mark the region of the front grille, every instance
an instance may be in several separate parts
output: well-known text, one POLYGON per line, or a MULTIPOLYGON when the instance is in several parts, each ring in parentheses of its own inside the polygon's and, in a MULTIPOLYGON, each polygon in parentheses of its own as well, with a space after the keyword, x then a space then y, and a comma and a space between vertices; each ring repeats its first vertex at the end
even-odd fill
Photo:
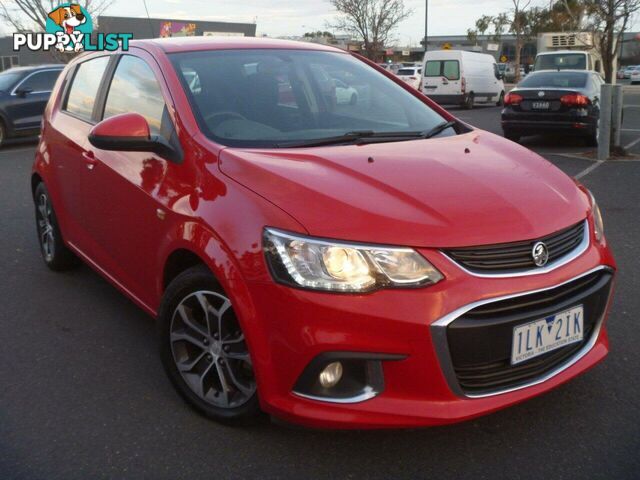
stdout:
POLYGON ((598 271, 554 289, 481 305, 469 311, 447 326, 447 340, 452 363, 460 387, 466 394, 481 395, 524 385, 557 368, 570 359, 589 342, 597 327, 598 322, 604 313, 610 293, 613 275, 608 271, 598 271), (584 307, 584 338, 581 342, 558 349, 517 365, 511 365, 511 344, 514 327, 570 309, 580 305, 584 307))
POLYGON ((586 222, 583 221, 571 227, 543 238, 512 243, 454 249, 444 251, 448 256, 469 270, 478 273, 521 272, 537 268, 533 260, 532 251, 534 245, 538 242, 544 242, 548 249, 549 254, 548 265, 572 253, 582 242, 586 233, 586 222))

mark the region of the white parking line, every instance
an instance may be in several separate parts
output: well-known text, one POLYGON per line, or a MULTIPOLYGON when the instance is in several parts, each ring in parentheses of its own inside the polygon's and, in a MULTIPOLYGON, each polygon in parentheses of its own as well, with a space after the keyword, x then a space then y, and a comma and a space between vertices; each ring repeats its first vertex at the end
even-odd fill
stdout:
POLYGON ((575 176, 574 179, 578 180, 589 174, 595 170, 605 162, 606 161, 600 160, 595 163, 575 176))
POLYGON ((624 147, 625 150, 628 150, 633 147, 639 143, 640 143, 640 138, 637 138, 637 139, 633 141, 624 147))

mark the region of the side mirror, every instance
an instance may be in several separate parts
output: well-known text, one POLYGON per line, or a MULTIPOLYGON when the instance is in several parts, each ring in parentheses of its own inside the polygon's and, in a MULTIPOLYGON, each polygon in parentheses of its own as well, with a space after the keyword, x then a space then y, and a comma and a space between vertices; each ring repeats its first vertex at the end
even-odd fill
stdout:
POLYGON ((33 92, 33 89, 28 87, 19 87, 15 92, 15 94, 19 97, 23 98, 27 96, 26 95, 33 92))
POLYGON ((105 119, 93 127, 88 138, 90 143, 95 147, 103 150, 120 151, 152 152, 162 157, 175 162, 181 162, 180 154, 167 140, 160 136, 150 134, 150 129, 147 121, 142 115, 135 113, 124 113, 105 119))

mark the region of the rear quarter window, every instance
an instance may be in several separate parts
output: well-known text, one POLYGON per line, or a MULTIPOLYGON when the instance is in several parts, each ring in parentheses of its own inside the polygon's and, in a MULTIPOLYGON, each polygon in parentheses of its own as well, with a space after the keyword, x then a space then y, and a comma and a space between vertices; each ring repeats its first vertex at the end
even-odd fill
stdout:
POLYGON ((109 61, 109 56, 103 56, 83 62, 77 66, 69 90, 64 110, 76 116, 89 121, 91 120, 96 97, 105 71, 109 61))

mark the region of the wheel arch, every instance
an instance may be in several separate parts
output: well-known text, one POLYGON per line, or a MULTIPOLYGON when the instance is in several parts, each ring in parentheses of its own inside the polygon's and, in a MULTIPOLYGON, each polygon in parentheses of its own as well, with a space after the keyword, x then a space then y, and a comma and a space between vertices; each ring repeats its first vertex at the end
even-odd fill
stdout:
POLYGON ((39 184, 44 182, 44 181, 41 175, 37 172, 33 172, 30 179, 31 187, 32 197, 35 198, 35 193, 36 189, 39 184))
POLYGON ((268 355, 265 360, 265 347, 264 342, 268 335, 259 317, 256 306, 250 293, 250 287, 242 274, 240 266, 234 257, 233 250, 222 241, 217 234, 205 226, 197 222, 190 221, 178 226, 179 234, 176 239, 168 244, 159 269, 159 302, 169 282, 183 271, 193 266, 202 264, 207 267, 219 285, 223 292, 231 301, 241 327, 245 334, 247 344, 254 357, 254 368, 259 391, 261 390, 261 379, 266 378, 262 373, 268 368, 268 355))
POLYGON ((178 234, 175 239, 167 244, 161 251, 165 252, 161 257, 157 278, 158 304, 167 287, 174 278, 187 269, 200 264, 206 266, 215 278, 221 288, 241 310, 240 315, 246 321, 250 321, 254 318, 255 314, 248 287, 240 267, 231 250, 216 233, 200 223, 193 221, 189 221, 178 226, 178 234))

